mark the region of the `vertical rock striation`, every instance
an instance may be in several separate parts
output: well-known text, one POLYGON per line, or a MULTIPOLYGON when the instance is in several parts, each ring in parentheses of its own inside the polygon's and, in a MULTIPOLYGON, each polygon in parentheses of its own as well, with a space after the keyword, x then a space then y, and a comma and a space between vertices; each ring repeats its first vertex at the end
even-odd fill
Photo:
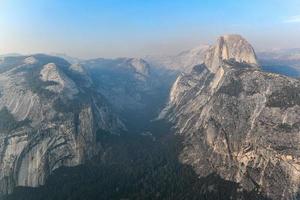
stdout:
POLYGON ((274 199, 296 199, 299 188, 300 177, 300 80, 270 73, 262 72, 259 67, 254 51, 250 44, 239 35, 227 35, 219 38, 217 44, 209 49, 203 64, 195 66, 191 73, 181 75, 174 84, 171 91, 168 104, 159 116, 173 122, 178 134, 183 137, 183 149, 180 155, 181 162, 193 166, 195 170, 201 177, 214 172, 226 179, 240 183, 245 190, 257 190, 265 195, 274 199))
POLYGON ((4 58, 0 65, 0 193, 4 194, 12 192, 14 186, 25 186, 36 187, 44 184, 46 178, 54 170, 61 166, 72 166, 80 164, 95 155, 102 144, 97 143, 97 134, 104 130, 116 134, 118 134, 124 130, 124 126, 117 116, 113 114, 109 105, 103 96, 94 90, 89 79, 79 66, 72 66, 64 60, 59 58, 43 55, 34 55, 30 57, 18 57, 4 58))

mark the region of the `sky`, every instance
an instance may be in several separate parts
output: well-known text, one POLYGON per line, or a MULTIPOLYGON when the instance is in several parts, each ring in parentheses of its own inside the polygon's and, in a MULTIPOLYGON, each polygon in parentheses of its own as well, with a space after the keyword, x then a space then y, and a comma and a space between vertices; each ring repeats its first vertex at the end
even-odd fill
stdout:
POLYGON ((300 0, 0 0, 0 54, 13 53, 31 54, 36 53, 63 53, 76 57, 84 58, 107 57, 141 57, 149 55, 173 54, 203 44, 212 44, 219 35, 234 33, 242 34, 254 47, 257 51, 261 50, 283 48, 300 48, 300 0))

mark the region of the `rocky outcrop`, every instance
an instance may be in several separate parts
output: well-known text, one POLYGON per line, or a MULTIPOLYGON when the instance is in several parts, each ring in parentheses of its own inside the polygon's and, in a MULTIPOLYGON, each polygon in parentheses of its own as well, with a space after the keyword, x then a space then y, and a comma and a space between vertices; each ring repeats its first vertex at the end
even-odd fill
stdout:
POLYGON ((60 71, 58 67, 53 63, 48 63, 50 64, 46 64, 40 72, 40 77, 43 82, 50 82, 54 83, 46 87, 46 89, 55 93, 60 93, 64 90, 66 90, 71 99, 73 97, 71 96, 78 94, 79 91, 78 90, 74 82, 67 77, 64 73, 60 71))
POLYGON ((224 35, 226 36, 221 36, 218 40, 216 45, 215 46, 211 46, 206 55, 204 60, 204 64, 208 67, 209 67, 210 71, 214 73, 218 70, 224 60, 233 60, 236 62, 243 63, 247 63, 247 64, 252 66, 253 67, 258 67, 258 62, 257 62, 255 53, 251 45, 244 39, 241 36, 237 35, 224 35))
POLYGON ((300 182, 300 136, 300 80, 261 71, 258 65, 255 54, 250 44, 240 36, 234 35, 220 37, 216 45, 210 49, 203 64, 195 66, 191 73, 181 75, 174 84, 171 91, 168 104, 159 116, 173 122, 178 134, 182 135, 184 147, 180 155, 181 162, 193 166, 196 172, 201 176, 205 176, 213 172, 228 180, 238 182, 247 190, 256 190, 273 199, 296 199, 300 182))
POLYGON ((25 186, 36 187, 44 184, 46 178, 54 170, 61 166, 74 166, 82 163, 96 154, 101 145, 97 140, 97 134, 101 134, 104 131, 114 134, 119 134, 125 129, 123 124, 119 119, 112 111, 106 99, 98 92, 93 89, 91 81, 84 76, 84 71, 78 66, 72 66, 64 60, 56 57, 41 55, 34 55, 29 57, 21 56, 8 58, 4 58, 0 66, 0 187, 0 193, 5 194, 11 192, 15 186, 25 186))

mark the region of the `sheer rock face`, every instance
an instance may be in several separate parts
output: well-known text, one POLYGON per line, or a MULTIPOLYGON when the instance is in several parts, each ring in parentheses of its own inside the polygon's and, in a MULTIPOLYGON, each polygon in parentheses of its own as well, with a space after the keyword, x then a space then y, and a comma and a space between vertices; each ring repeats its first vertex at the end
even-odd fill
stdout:
POLYGON ((162 112, 160 117, 173 122, 177 131, 184 139, 183 143, 184 147, 180 156, 181 163, 192 165, 197 173, 202 176, 215 172, 227 179, 240 183, 245 189, 250 190, 257 188, 264 194, 274 199, 296 199, 299 188, 300 176, 300 86, 299 80, 260 71, 252 47, 243 39, 239 36, 224 36, 219 39, 217 45, 211 49, 204 64, 195 66, 191 73, 182 75, 177 79, 172 88, 168 105, 162 112))
POLYGON ((0 194, 10 193, 15 186, 26 186, 35 187, 43 184, 46 178, 52 171, 61 166, 72 166, 80 164, 94 155, 100 147, 96 140, 96 134, 104 130, 112 133, 119 134, 124 128, 122 123, 116 115, 112 114, 111 110, 102 95, 94 91, 89 85, 85 76, 73 70, 65 60, 54 57, 42 55, 34 55, 30 57, 25 57, 5 58, 0 65, 0 194))
POLYGON ((258 64, 255 53, 252 47, 245 39, 238 35, 226 35, 220 37, 217 42, 217 46, 211 46, 207 53, 204 61, 205 65, 209 67, 210 70, 214 73, 216 72, 224 60, 228 60, 232 59, 236 61, 241 63, 243 62, 251 65, 254 67, 258 67, 258 64))
POLYGON ((227 60, 234 59, 239 62, 244 62, 252 65, 258 67, 258 63, 256 59, 256 56, 252 47, 246 40, 239 35, 225 35, 218 39, 217 45, 213 46, 207 45, 202 45, 197 47, 180 53, 180 54, 172 56, 147 56, 145 59, 150 63, 155 66, 168 69, 170 70, 188 73, 192 70, 194 66, 200 64, 204 62, 208 66, 210 66, 212 71, 215 71, 222 61, 223 60, 227 60))

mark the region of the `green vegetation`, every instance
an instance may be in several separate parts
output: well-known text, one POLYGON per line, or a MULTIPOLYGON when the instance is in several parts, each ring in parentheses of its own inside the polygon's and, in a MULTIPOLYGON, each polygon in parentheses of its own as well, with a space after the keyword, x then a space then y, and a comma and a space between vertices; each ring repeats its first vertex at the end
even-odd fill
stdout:
POLYGON ((300 88, 299 86, 297 87, 286 86, 281 89, 271 94, 267 101, 266 105, 269 107, 278 107, 283 108, 292 107, 296 105, 299 105, 300 107, 300 88))
POLYGON ((6 107, 5 107, 0 110, 0 133, 7 132, 9 132, 15 129, 23 126, 29 123, 29 121, 28 120, 20 121, 16 121, 14 117, 9 111, 6 107))
POLYGON ((239 96, 239 95, 243 90, 243 89, 242 85, 241 80, 234 79, 232 78, 228 84, 221 87, 220 88, 218 91, 219 93, 223 93, 228 95, 231 96, 237 96, 235 97, 239 96))
POLYGON ((237 62, 234 58, 230 58, 230 59, 224 61, 225 63, 236 68, 243 69, 252 68, 252 65, 248 63, 243 61, 244 62, 237 62))
POLYGON ((163 124, 156 124, 153 128, 151 132, 156 132, 154 141, 151 137, 129 134, 121 136, 116 136, 103 132, 99 131, 98 139, 102 147, 102 152, 84 165, 70 168, 61 168, 55 171, 49 178, 45 186, 36 189, 24 188, 17 188, 14 193, 5 199, 6 200, 95 200, 113 200, 128 199, 132 200, 149 199, 191 200, 196 199, 238 199, 264 199, 255 192, 241 192, 238 184, 225 180, 214 174, 199 179, 191 167, 177 162, 178 154, 181 150, 180 139, 163 131, 169 127, 163 124))
POLYGON ((43 68, 40 66, 33 66, 31 67, 26 69, 26 83, 33 93, 36 93, 45 98, 49 98, 53 97, 54 93, 46 89, 47 86, 56 85, 59 83, 52 81, 42 81, 40 78, 40 70, 43 68))
POLYGON ((290 125, 286 123, 282 123, 278 125, 278 128, 286 132, 288 132, 292 131, 292 128, 294 128, 290 125))
POLYGON ((70 99, 63 97, 59 97, 55 99, 53 103, 53 107, 56 111, 64 113, 71 113, 69 112, 75 113, 79 113, 83 107, 91 102, 92 94, 88 92, 82 93, 81 91, 80 93, 76 95, 74 99, 70 99))

